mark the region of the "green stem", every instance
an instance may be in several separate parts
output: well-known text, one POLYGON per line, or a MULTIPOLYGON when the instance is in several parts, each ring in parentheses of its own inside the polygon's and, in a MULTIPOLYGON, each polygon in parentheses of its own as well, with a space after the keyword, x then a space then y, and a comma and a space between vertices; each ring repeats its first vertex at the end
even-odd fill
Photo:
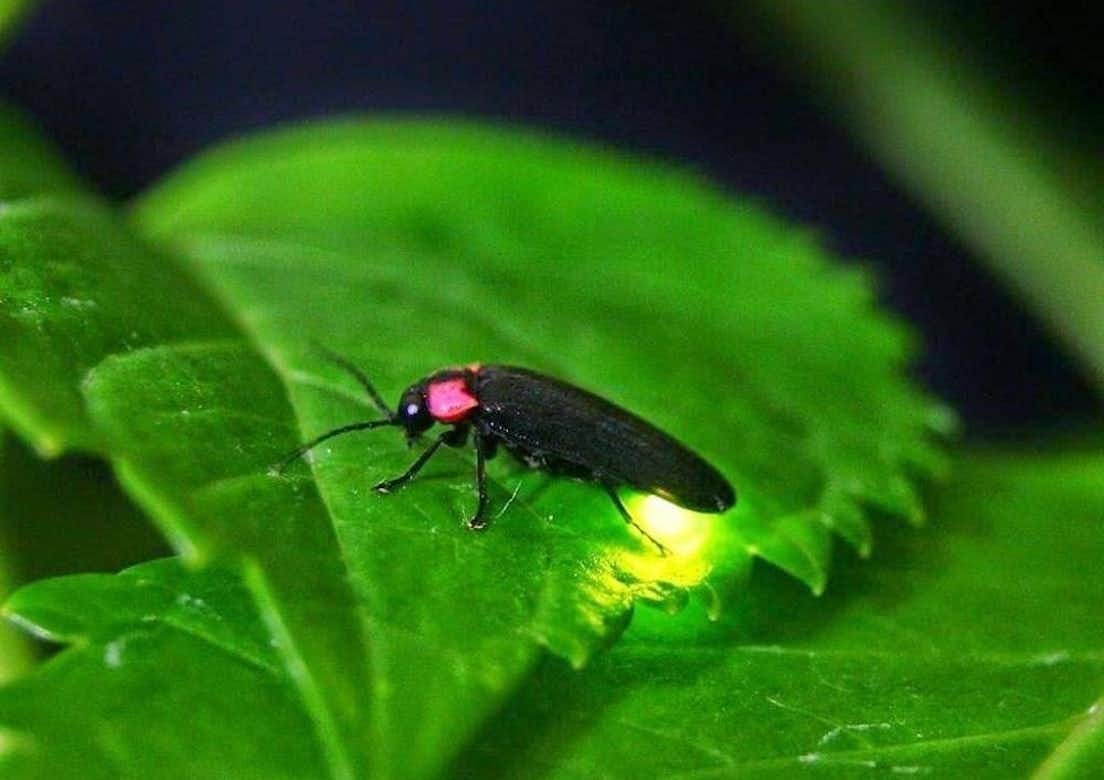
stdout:
POLYGON ((1060 172, 1065 159, 1035 138, 1036 128, 948 44, 922 19, 914 18, 903 5, 870 0, 842 5, 821 0, 756 0, 759 17, 786 40, 788 58, 801 63, 844 110, 852 126, 879 161, 969 245, 1038 315, 1083 363, 1104 391, 1104 226, 1060 172))

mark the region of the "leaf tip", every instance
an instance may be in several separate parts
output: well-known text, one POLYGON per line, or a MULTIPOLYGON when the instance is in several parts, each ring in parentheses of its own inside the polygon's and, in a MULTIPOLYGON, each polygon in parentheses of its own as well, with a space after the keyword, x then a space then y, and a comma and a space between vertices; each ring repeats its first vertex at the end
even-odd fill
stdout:
POLYGON ((933 402, 928 407, 924 423, 931 432, 945 438, 953 438, 961 432, 962 425, 959 417, 952 407, 943 403, 933 402))
POLYGON ((65 444, 60 438, 48 433, 40 433, 33 438, 32 444, 35 451, 41 458, 49 460, 59 457, 65 451, 65 444))
POLYGON ((9 601, 0 608, 0 615, 10 623, 33 638, 46 642, 61 644, 71 643, 76 641, 80 638, 79 634, 70 635, 52 630, 45 627, 39 622, 27 616, 9 601))

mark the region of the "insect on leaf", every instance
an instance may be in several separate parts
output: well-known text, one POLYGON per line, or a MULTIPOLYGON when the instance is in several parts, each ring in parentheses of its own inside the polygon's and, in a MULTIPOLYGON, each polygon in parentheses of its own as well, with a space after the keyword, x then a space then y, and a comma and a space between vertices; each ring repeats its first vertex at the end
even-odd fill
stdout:
POLYGON ((903 376, 911 343, 898 324, 876 311, 865 275, 836 265, 808 236, 677 171, 527 134, 453 123, 345 121, 281 130, 217 150, 182 169, 136 203, 130 228, 89 197, 34 178, 0 215, 0 405, 15 429, 45 452, 78 446, 110 457, 123 483, 192 564, 219 560, 239 570, 308 716, 311 738, 334 776, 425 777, 440 771, 548 649, 579 666, 617 637, 640 599, 674 610, 696 593, 717 616, 760 556, 822 591, 836 535, 866 554, 870 549, 869 506, 915 521, 923 515, 911 478, 942 465, 929 435, 947 416, 903 376), (312 339, 350 358, 394 401, 405 386, 439 367, 478 361, 525 365, 597 392, 668 431, 720 468, 741 497, 724 515, 688 515, 653 497, 625 495, 630 511, 675 553, 663 557, 625 526, 601 489, 527 470, 502 456, 491 463, 492 524, 479 535, 464 526, 474 506, 472 454, 446 449, 409 488, 384 498, 370 486, 403 470, 414 456, 392 429, 337 438, 282 475, 270 466, 298 443, 334 427, 378 414, 357 383, 310 348, 312 339))
MULTIPOLYGON (((535 658, 518 636, 530 637, 577 663, 615 636, 636 597, 676 607, 695 588, 717 609, 759 555, 821 590, 826 584, 833 534, 869 553, 868 505, 916 522, 923 514, 909 474, 937 471, 942 461, 928 437, 949 418, 901 375, 912 346, 898 325, 876 311, 865 276, 836 266, 809 237, 682 174, 536 136, 451 123, 347 121, 285 130, 223 148, 188 165, 136 204, 135 222, 151 239, 174 246, 224 302, 287 389, 303 439, 374 413, 355 383, 309 348, 312 338, 360 365, 391 400, 411 382, 442 366, 491 361, 528 366, 596 391, 673 433, 720 468, 741 494, 736 508, 724 516, 688 516, 655 499, 639 498, 629 506, 677 555, 661 559, 622 526, 600 490, 522 470, 502 458, 492 463, 492 499, 501 514, 480 537, 462 532, 473 501, 471 454, 446 451, 407 489, 381 500, 369 486, 402 471, 412 458, 398 437, 379 430, 332 441, 287 478, 317 483, 366 611, 375 684, 385 691, 423 692, 377 700, 383 765, 417 771, 421 754, 438 755, 457 739, 459 713, 489 712, 496 695, 535 658), (417 751, 406 744, 413 729, 420 734, 417 751)), ((159 386, 135 402, 121 393, 144 368, 119 363, 94 386, 104 400, 105 422, 163 393, 159 386)))

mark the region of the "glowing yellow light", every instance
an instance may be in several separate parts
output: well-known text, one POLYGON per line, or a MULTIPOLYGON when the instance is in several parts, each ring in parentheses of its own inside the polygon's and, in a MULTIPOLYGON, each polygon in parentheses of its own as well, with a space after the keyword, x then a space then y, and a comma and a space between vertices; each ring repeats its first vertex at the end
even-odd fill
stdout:
POLYGON ((702 581, 713 566, 704 554, 713 532, 716 516, 689 511, 654 495, 632 498, 627 504, 630 511, 641 527, 669 550, 669 554, 663 555, 649 545, 646 551, 625 553, 619 557, 619 564, 643 583, 665 583, 682 587, 693 586, 702 581))
POLYGON ((686 556, 697 554, 708 540, 716 516, 692 512, 655 495, 637 498, 630 510, 637 521, 645 530, 677 555, 686 556))

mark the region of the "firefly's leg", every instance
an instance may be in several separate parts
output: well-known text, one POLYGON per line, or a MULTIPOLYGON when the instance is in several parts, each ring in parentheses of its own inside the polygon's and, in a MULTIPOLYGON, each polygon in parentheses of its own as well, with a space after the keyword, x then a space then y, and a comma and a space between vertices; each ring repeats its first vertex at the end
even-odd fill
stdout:
POLYGON ((458 447, 462 446, 466 443, 470 430, 470 426, 465 424, 455 424, 453 428, 443 434, 444 444, 453 447, 458 447))
POLYGON ((608 483, 603 483, 603 486, 626 523, 632 526, 640 533, 657 547, 661 554, 666 555, 670 551, 664 545, 657 540, 635 521, 621 500, 614 486, 608 483))
POLYGON ((488 502, 487 485, 485 463, 487 455, 487 445, 483 437, 476 435, 476 478, 478 494, 478 502, 476 512, 469 521, 469 527, 474 530, 479 530, 485 528, 487 524, 486 513, 488 502))
POLYGON ((449 430, 441 433, 426 450, 422 452, 409 468, 402 474, 394 478, 385 480, 374 486, 375 490, 386 493, 402 486, 416 475, 453 432, 449 430))

